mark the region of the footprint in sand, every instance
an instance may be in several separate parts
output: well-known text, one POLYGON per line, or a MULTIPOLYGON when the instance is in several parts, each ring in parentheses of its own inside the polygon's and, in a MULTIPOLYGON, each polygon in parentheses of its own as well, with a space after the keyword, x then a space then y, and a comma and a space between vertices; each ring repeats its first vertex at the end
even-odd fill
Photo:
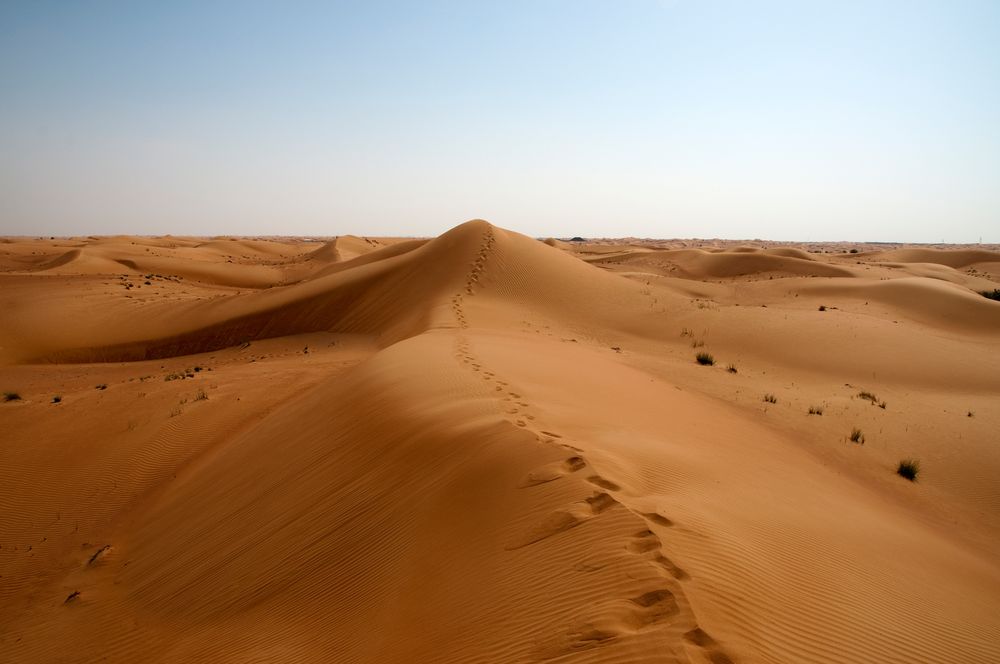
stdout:
POLYGON ((608 494, 602 492, 585 499, 594 514, 599 514, 604 512, 619 504, 615 499, 608 494))
POLYGON ((102 546, 88 559, 87 566, 92 566, 98 563, 110 552, 112 548, 110 544, 102 546))
POLYGON ((606 493, 598 493, 587 498, 580 503, 576 503, 568 508, 558 510, 548 515, 541 523, 524 534, 506 547, 509 550, 521 548, 563 532, 577 526, 620 504, 606 493))
POLYGON ((662 567, 673 577, 678 580, 685 580, 691 577, 683 569, 679 567, 664 555, 659 553, 653 558, 653 562, 662 567))
POLYGON ((652 513, 644 513, 640 515, 658 525, 667 527, 671 527, 674 525, 673 521, 668 518, 657 513, 650 512, 652 513))
POLYGON ((716 641, 706 633, 699 626, 683 634, 685 642, 696 649, 701 651, 711 664, 733 664, 734 661, 725 653, 716 641))
POLYGON ((587 477, 587 481, 606 490, 613 491, 620 491, 621 487, 615 483, 597 475, 587 477))
POLYGON ((645 529, 635 534, 627 546, 628 550, 634 553, 640 554, 659 549, 661 546, 661 541, 651 530, 645 529))
POLYGON ((578 615, 568 624, 538 642, 535 655, 542 660, 561 658, 567 655, 607 645, 634 632, 668 620, 679 614, 680 610, 674 594, 666 589, 658 588, 628 599, 609 600, 587 608, 586 615, 578 615))
POLYGON ((635 620, 642 626, 664 621, 680 613, 674 593, 667 589, 656 589, 633 598, 629 600, 641 609, 635 613, 635 620))
POLYGON ((530 472, 523 482, 518 486, 522 488, 535 486, 556 480, 567 475, 578 471, 585 467, 586 463, 580 456, 573 456, 561 462, 552 463, 530 472))

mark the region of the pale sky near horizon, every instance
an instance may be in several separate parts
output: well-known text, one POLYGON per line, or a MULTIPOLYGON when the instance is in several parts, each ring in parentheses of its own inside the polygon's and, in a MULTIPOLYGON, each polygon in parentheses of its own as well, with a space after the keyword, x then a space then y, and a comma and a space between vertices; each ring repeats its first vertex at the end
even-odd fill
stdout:
POLYGON ((742 2, 667 0, 548 0, 496 2, 5 2, 0 3, 0 235, 158 234, 329 235, 346 234, 429 236, 476 217, 534 236, 614 236, 935 242, 1000 242, 1000 1, 742 2))

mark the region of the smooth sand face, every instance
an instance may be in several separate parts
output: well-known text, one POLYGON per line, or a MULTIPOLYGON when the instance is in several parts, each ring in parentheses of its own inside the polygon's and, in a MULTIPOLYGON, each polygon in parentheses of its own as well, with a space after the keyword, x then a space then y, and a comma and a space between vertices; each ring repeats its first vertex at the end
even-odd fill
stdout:
POLYGON ((1000 658, 1000 306, 975 292, 1000 287, 1000 252, 901 248, 844 253, 846 247, 700 246, 677 242, 544 243, 475 220, 430 241, 343 237, 331 242, 119 237, 0 243, 0 390, 21 395, 0 405, 0 659, 4 662, 998 662, 1000 658), (894 472, 901 458, 919 459, 922 468, 915 484, 894 472), (711 353, 715 366, 698 365, 698 352, 711 353), (863 431, 864 445, 848 440, 853 428, 863 431))

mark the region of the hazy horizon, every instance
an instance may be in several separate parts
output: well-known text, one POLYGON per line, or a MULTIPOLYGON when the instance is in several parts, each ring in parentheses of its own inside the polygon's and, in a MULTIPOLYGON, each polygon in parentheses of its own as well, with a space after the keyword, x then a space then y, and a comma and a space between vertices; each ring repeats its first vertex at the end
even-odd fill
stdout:
POLYGON ((1000 243, 1000 4, 988 2, 756 3, 637 0, 625 3, 545 0, 494 5, 455 2, 403 3, 172 3, 164 6, 109 2, 73 4, 10 2, 0 8, 0 235, 110 235, 433 236, 474 217, 533 236, 693 238, 936 243, 1000 243))

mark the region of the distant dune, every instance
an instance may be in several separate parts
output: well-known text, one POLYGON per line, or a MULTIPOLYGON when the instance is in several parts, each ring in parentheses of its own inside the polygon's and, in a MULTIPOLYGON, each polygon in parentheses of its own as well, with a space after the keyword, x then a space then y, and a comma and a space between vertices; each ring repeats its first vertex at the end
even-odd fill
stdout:
POLYGON ((0 252, 0 662, 436 662, 957 663, 1000 662, 1000 303, 979 294, 1000 287, 1000 251, 972 249, 787 246, 666 241, 539 241, 475 219, 429 240, 343 236, 331 240, 166 238, 8 239, 0 252), (919 461, 915 482, 896 474, 902 460, 919 461))

